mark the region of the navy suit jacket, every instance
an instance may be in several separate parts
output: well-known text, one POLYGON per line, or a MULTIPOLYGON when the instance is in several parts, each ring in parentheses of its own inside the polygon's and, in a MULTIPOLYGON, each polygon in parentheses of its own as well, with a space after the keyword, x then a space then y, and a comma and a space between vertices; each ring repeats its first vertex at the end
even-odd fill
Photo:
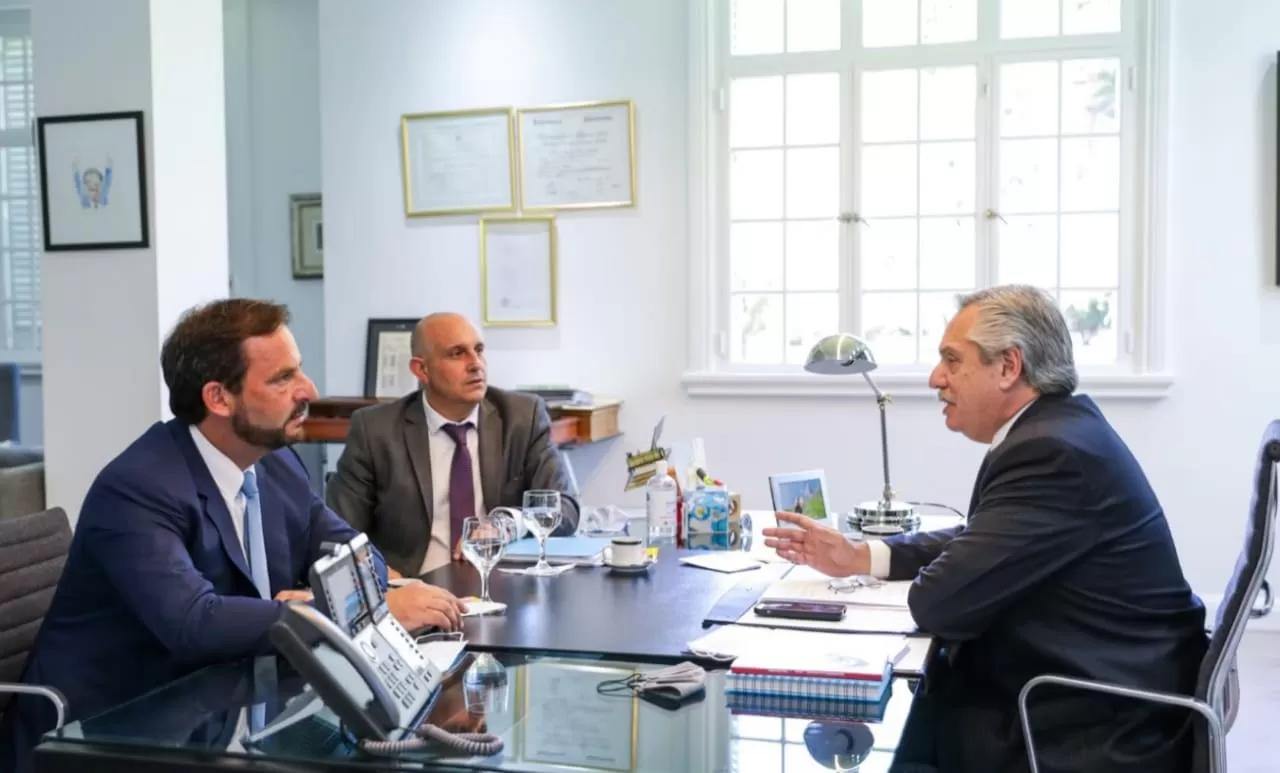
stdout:
MULTIPOLYGON (((189 425, 175 420, 154 425, 102 470, 86 494, 62 576, 26 664, 23 682, 57 687, 68 700, 68 721, 94 715, 207 665, 272 652, 267 632, 286 607, 283 602, 259 597, 224 500, 191 437, 189 425)), ((320 557, 322 542, 347 542, 358 534, 311 490, 305 470, 293 450, 281 449, 256 462, 271 594, 306 586, 308 569, 320 557)), ((20 769, 31 748, 55 722, 52 706, 41 698, 18 697, 7 712, 0 733, 0 770, 20 769)), ((379 578, 385 588, 387 568, 375 550, 379 578)))
MULTIPOLYGON (((1002 443, 989 452, 977 476, 966 526, 889 538, 891 580, 913 580, 907 600, 919 628, 940 638, 950 655, 928 678, 929 705, 911 719, 930 726, 941 771, 1016 771, 1028 769, 1016 704, 1019 690, 1034 675, 1054 673, 1153 690, 1191 694, 1206 646, 1205 609, 1186 582, 1163 510, 1136 459, 1089 397, 1040 396, 1015 422, 1002 443)), ((1184 770, 1190 738, 1187 711, 1163 712, 1144 704, 1044 686, 1029 702, 1041 771, 1106 773, 1184 770)))

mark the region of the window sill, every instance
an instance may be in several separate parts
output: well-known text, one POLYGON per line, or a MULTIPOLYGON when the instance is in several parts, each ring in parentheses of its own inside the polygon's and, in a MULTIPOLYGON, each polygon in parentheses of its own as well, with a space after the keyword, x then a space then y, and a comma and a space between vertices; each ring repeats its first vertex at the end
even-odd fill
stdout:
MULTIPOLYGON (((874 395, 864 380, 855 376, 845 377, 822 376, 800 372, 795 373, 690 371, 683 374, 681 382, 687 394, 692 397, 838 397, 870 398, 874 395)), ((1166 373, 1130 374, 1082 375, 1078 391, 1095 398, 1154 401, 1166 398, 1173 384, 1173 375, 1166 373)), ((936 392, 927 386, 928 373, 886 373, 872 376, 878 388, 895 398, 925 398, 937 400, 936 392)))

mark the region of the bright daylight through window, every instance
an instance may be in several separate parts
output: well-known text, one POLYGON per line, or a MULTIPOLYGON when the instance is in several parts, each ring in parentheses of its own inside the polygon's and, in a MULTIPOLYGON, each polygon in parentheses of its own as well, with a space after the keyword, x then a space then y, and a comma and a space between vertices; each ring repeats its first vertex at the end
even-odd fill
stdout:
POLYGON ((721 152, 711 181, 718 317, 710 325, 719 371, 794 372, 818 337, 841 330, 860 333, 870 342, 881 367, 915 373, 934 366, 938 342, 960 294, 993 284, 1029 282, 1055 293, 1073 332, 1077 361, 1084 372, 1129 372, 1142 310, 1131 285, 1140 268, 1138 112, 1134 85, 1143 38, 1139 3, 1132 0, 720 0, 710 17, 717 48, 710 130, 721 152))

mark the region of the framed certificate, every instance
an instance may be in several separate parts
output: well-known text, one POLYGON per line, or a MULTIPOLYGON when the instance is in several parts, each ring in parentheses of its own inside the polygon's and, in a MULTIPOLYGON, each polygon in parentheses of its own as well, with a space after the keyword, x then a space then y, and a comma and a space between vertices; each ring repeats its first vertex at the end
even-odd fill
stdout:
POLYGON ((395 319, 369 319, 368 324, 364 394, 365 398, 399 398, 418 389, 419 383, 409 368, 412 332, 418 323, 418 319, 399 318, 395 319))
POLYGON ((482 218, 480 222, 480 240, 483 322, 486 326, 554 326, 557 322, 556 263, 557 242, 554 217, 549 216, 528 216, 516 218, 482 218))
POLYGON ((636 204, 634 129, 634 111, 631 101, 612 101, 541 107, 521 108, 517 112, 521 201, 525 211, 628 207, 636 204))
POLYGON ((517 208, 515 189, 515 164, 512 111, 509 107, 446 112, 406 114, 401 117, 402 170, 405 213, 409 217, 490 212, 515 212, 517 208))

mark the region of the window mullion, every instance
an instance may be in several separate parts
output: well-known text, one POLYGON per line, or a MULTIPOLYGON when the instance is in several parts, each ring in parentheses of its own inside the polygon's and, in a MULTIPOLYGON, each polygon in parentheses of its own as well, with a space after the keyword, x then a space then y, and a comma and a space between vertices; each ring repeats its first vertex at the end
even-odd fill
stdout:
MULTIPOLYGON (((859 111, 857 107, 858 89, 858 69, 846 68, 842 73, 841 104, 841 163, 842 167, 841 214, 852 214, 858 212, 861 168, 859 163, 858 134, 859 111)), ((840 326, 842 330, 860 333, 859 324, 861 304, 861 264, 860 229, 865 226, 856 219, 842 218, 840 230, 841 266, 840 326)))
POLYGON ((975 280, 979 289, 994 284, 998 277, 999 236, 1002 223, 998 218, 985 216, 988 211, 998 212, 998 120, 999 100, 992 57, 988 56, 978 60, 977 137, 978 180, 979 184, 975 229, 977 233, 977 268, 975 280))

